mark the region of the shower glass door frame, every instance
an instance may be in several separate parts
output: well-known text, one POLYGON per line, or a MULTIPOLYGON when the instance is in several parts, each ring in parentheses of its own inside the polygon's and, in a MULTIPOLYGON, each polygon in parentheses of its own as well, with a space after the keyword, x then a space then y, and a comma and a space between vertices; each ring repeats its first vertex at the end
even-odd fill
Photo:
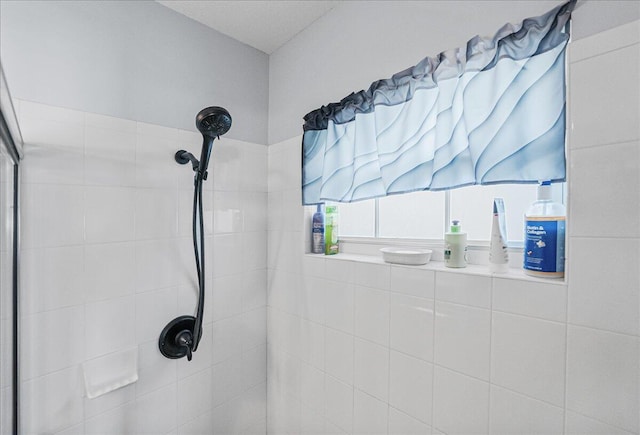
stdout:
MULTIPOLYGON (((2 274, 11 272, 11 309, 10 314, 11 326, 11 432, 15 435, 19 434, 19 293, 18 271, 19 263, 19 181, 20 163, 22 155, 22 139, 15 111, 2 67, 0 61, 0 153, 2 153, 2 161, 6 159, 7 167, 10 168, 11 174, 7 174, 7 184, 11 186, 11 190, 7 188, 7 198, 1 198, 7 203, 2 208, 6 216, 2 216, 3 229, 3 237, 7 236, 10 241, 7 251, 10 255, 10 271, 4 269, 5 263, 9 262, 2 262, 2 274)), ((3 294, 2 300, 9 300, 3 294)), ((2 288, 3 293, 9 289, 2 288)))

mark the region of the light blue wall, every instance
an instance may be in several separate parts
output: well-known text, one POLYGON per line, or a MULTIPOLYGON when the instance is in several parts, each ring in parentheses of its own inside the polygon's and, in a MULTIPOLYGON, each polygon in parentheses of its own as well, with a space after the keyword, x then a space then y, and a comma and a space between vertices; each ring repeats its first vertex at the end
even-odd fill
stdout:
POLYGON ((233 126, 227 137, 266 144, 268 103, 268 55, 239 42, 152 1, 4 1, 0 3, 0 56, 12 94, 16 98, 171 127, 194 130, 194 117, 200 109, 210 105, 226 106, 233 118, 233 126))

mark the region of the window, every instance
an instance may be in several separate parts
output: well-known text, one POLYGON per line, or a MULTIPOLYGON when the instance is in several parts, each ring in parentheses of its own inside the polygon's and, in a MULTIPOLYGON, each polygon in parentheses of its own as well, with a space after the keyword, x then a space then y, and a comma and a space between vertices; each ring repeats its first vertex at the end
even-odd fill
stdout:
MULTIPOLYGON (((506 212, 507 233, 510 247, 521 247, 523 239, 523 217, 530 204, 536 200, 537 185, 507 184, 488 186, 471 186, 444 192, 417 192, 346 204, 334 203, 339 209, 341 237, 373 237, 383 239, 420 239, 432 241, 442 241, 452 219, 460 220, 463 230, 467 233, 470 244, 483 245, 489 241, 491 231, 493 198, 500 197, 504 199, 506 212)), ((553 187, 553 200, 564 204, 566 183, 555 183, 553 187)))
MULTIPOLYGON (((491 38, 472 38, 463 49, 445 51, 434 57, 428 57, 387 79, 377 80, 368 88, 321 107, 305 115, 302 149, 302 203, 308 205, 331 201, 356 204, 341 205, 341 236, 347 236, 441 241, 452 219, 460 221, 471 245, 480 245, 490 239, 493 197, 502 197, 505 202, 508 238, 512 246, 523 245, 523 214, 536 197, 536 180, 564 181, 566 177, 566 132, 565 51, 569 38, 569 19, 576 2, 568 2, 542 15, 524 20, 521 26, 504 26, 491 38)), ((563 203, 563 186, 558 185, 555 199, 563 203)))
POLYGON ((390 238, 442 239, 445 220, 445 206, 446 192, 414 192, 410 194, 389 196, 379 199, 378 217, 379 237, 390 238))

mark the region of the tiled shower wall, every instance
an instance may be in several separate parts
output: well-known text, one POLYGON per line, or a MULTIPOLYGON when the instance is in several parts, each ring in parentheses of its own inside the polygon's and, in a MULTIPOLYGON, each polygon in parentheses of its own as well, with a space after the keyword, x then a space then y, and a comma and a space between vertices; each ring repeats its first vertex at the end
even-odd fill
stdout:
POLYGON ((195 313, 196 283, 191 233, 193 175, 190 166, 174 163, 174 153, 181 148, 198 155, 202 142, 201 134, 20 101, 19 119, 25 141, 22 174, 21 307, 22 317, 21 358, 21 420, 24 434, 203 434, 260 434, 266 430, 266 210, 267 147, 223 138, 215 143, 204 198, 207 265, 207 293, 202 342, 192 361, 164 359, 157 349, 159 332, 175 316, 195 313), (138 348, 139 381, 95 399, 85 398, 82 363, 133 348, 138 348))
POLYGON ((572 130, 569 145, 569 221, 567 282, 526 279, 517 273, 508 278, 489 275, 478 266, 464 271, 450 271, 440 267, 415 268, 302 254, 309 246, 308 218, 300 204, 300 137, 269 147, 268 434, 511 434, 518 433, 571 434, 639 434, 640 418, 640 227, 640 91, 638 82, 640 59, 640 21, 571 43, 569 91, 572 130))

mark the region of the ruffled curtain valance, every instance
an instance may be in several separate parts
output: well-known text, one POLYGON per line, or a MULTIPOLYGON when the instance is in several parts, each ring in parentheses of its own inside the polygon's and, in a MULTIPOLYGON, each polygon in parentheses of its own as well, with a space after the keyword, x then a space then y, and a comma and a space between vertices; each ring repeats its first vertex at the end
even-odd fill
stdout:
POLYGON ((416 65, 387 79, 376 81, 366 90, 351 94, 339 102, 326 105, 306 115, 302 147, 302 204, 314 204, 328 201, 348 202, 420 190, 442 190, 477 184, 520 183, 536 183, 540 180, 564 181, 566 176, 565 145, 565 51, 569 36, 569 20, 576 1, 572 0, 539 17, 525 19, 520 25, 505 24, 493 38, 473 37, 465 47, 443 52, 435 57, 427 57, 416 65))

